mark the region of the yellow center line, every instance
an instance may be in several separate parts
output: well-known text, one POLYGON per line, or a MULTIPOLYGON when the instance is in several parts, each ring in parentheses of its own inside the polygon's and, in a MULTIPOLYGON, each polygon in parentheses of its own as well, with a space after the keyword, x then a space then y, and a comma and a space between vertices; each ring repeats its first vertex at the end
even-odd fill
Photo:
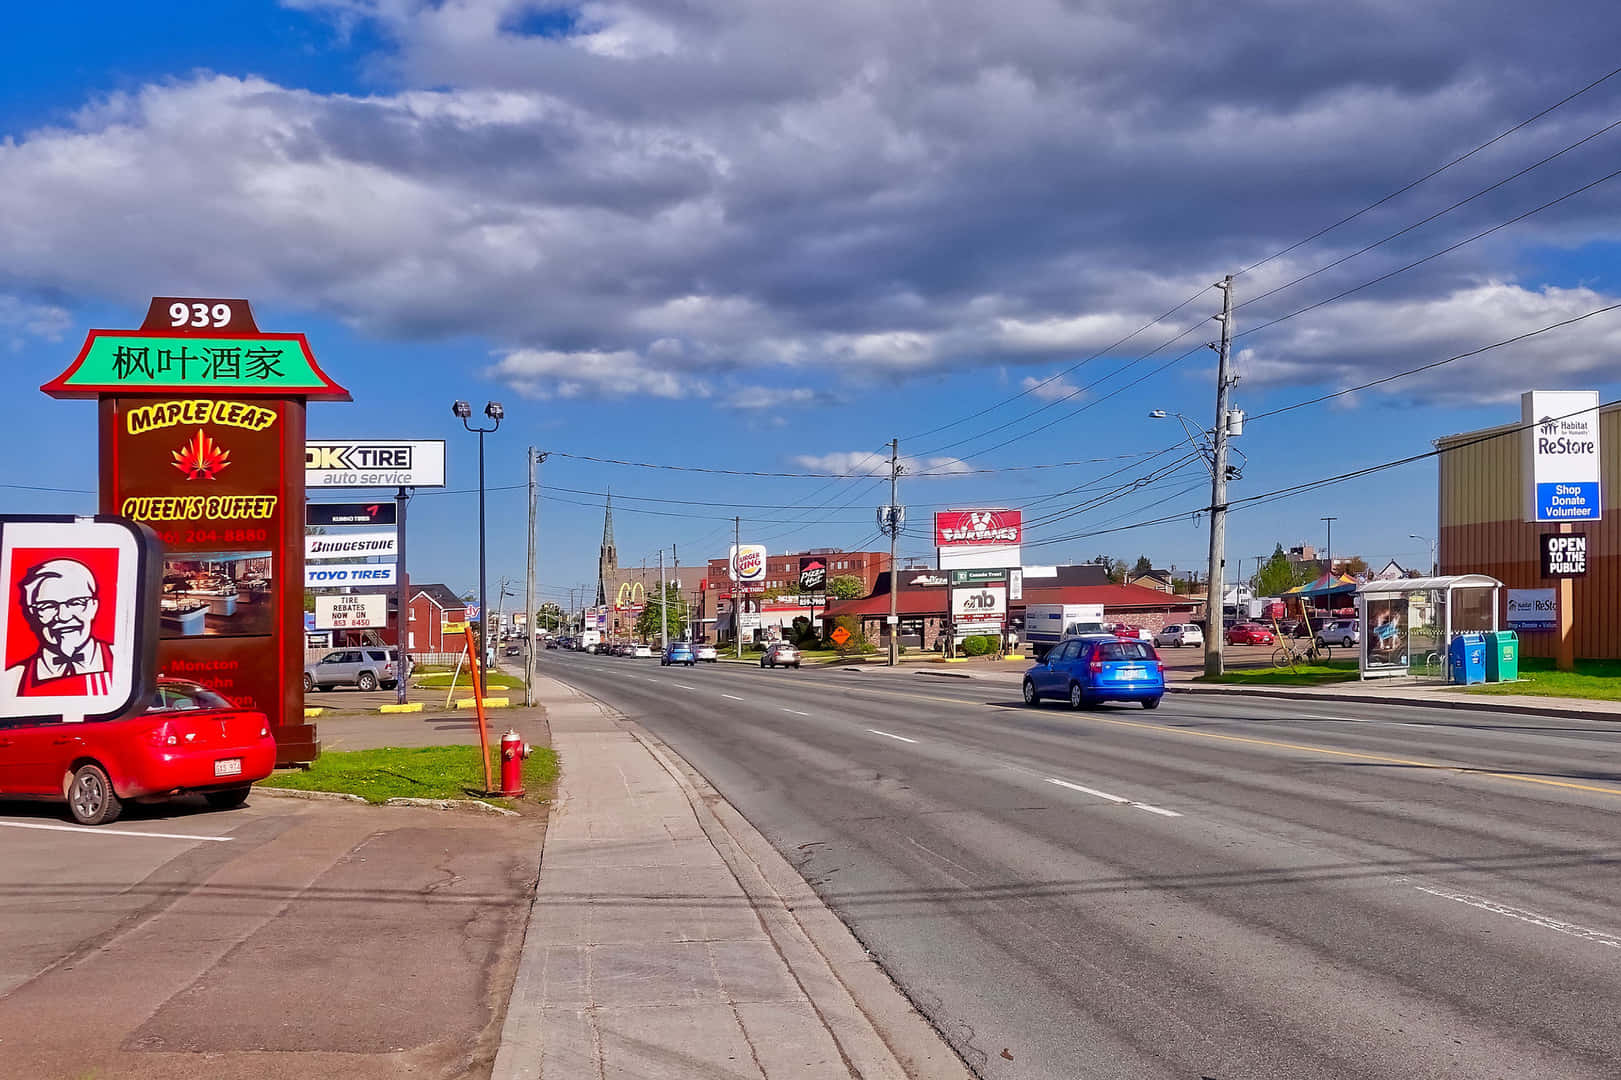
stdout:
POLYGON ((1251 737, 1167 727, 1158 724, 1121 720, 1081 714, 1077 718, 1098 723, 1143 729, 1163 734, 1192 736, 1223 741, 1294 750, 1330 756, 1432 769, 1440 769, 1492 778, 1617 796, 1621 796, 1621 789, 1517 774, 1506 771, 1396 757, 1374 753, 1339 750, 1317 746, 1251 737))

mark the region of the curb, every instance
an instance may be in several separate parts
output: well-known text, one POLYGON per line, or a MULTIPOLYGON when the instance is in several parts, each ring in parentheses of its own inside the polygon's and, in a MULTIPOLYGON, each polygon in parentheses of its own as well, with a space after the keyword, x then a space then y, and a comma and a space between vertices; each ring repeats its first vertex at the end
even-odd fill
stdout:
POLYGON ((303 714, 305 718, 316 718, 321 716, 327 711, 325 707, 304 707, 303 714))
POLYGON ((380 714, 396 714, 421 712, 424 708, 424 704, 420 702, 401 703, 382 705, 375 711, 380 714))
POLYGON ((1319 693, 1297 690, 1265 690, 1224 686, 1196 686, 1185 684, 1170 684, 1165 689, 1170 693, 1236 696, 1357 704, 1388 705, 1421 708, 1480 711, 1612 722, 1621 722, 1621 714, 1609 714, 1575 708, 1553 707, 1483 701, 1478 698, 1453 698, 1433 699, 1410 697, 1376 698, 1352 695, 1319 693))
MULTIPOLYGON (((510 697, 491 697, 483 699, 483 707, 486 709, 510 707, 510 697)), ((474 699, 459 699, 454 701, 453 707, 459 710, 476 708, 476 703, 474 699)))
POLYGON ((287 789, 254 785, 252 793, 281 798, 299 799, 313 801, 333 801, 354 802, 369 805, 363 797, 353 794, 297 789, 287 789))
POLYGON ((426 799, 402 797, 391 798, 380 804, 374 804, 360 796, 350 793, 278 788, 255 785, 252 792, 272 797, 319 801, 350 802, 383 807, 412 807, 445 810, 463 810, 492 814, 505 817, 522 816, 516 811, 494 806, 480 800, 464 799, 426 799))

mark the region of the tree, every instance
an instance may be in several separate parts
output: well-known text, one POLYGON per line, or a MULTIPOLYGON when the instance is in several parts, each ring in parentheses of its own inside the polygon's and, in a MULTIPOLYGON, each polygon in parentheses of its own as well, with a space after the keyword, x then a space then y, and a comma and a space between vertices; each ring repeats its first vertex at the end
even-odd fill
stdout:
POLYGON ((1129 568, 1127 563, 1123 559, 1115 558, 1107 562, 1108 578, 1112 584, 1123 584, 1127 579, 1129 568))
POLYGON ((536 614, 535 623, 538 630, 555 631, 567 620, 559 604, 549 602, 542 604, 536 614))
POLYGON ((1256 596, 1279 596, 1289 589, 1313 580, 1316 575, 1311 564, 1290 562, 1280 543, 1272 555, 1250 580, 1256 596))
POLYGON ((657 597, 648 597, 645 607, 636 620, 633 631, 644 640, 653 641, 661 638, 661 617, 667 620, 669 640, 678 640, 683 637, 687 619, 686 606, 679 587, 672 582, 665 586, 664 602, 660 603, 657 597))
POLYGON ((839 575, 833 577, 828 581, 827 590, 829 596, 838 600, 862 598, 866 595, 866 587, 863 579, 855 575, 839 575))
POLYGON ((1131 570, 1132 577, 1139 577, 1150 573, 1154 568, 1151 560, 1145 555, 1139 555, 1131 570))
POLYGON ((1354 576, 1361 576, 1367 574, 1369 570, 1366 560, 1360 556, 1353 556, 1347 559, 1339 560, 1338 568, 1342 573, 1354 576))

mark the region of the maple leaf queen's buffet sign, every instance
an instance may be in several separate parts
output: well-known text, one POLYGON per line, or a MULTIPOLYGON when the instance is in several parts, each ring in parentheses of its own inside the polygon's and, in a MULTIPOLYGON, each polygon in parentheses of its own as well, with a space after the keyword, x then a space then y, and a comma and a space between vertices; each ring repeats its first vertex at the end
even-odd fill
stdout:
POLYGON ((139 330, 91 330, 73 365, 41 389, 56 397, 96 397, 100 415, 100 510, 142 522, 156 533, 163 547, 157 664, 159 672, 207 685, 235 704, 266 712, 278 744, 278 764, 309 761, 319 752, 314 726, 304 721, 302 697, 306 399, 315 397, 347 401, 350 394, 321 371, 302 334, 259 332, 247 301, 158 297, 139 330))

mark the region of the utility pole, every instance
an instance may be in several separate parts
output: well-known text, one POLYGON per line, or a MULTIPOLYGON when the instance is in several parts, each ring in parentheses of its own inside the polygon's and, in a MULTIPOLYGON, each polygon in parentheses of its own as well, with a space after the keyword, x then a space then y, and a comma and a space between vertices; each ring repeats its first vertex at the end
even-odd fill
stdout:
POLYGON ((1218 370, 1216 413, 1213 435, 1212 493, 1210 515, 1209 569, 1207 585, 1207 631, 1205 635, 1205 673, 1211 677, 1223 674, 1223 598, 1225 533, 1227 506, 1226 486, 1227 472, 1229 392, 1234 380, 1230 374, 1230 358, 1233 316, 1233 275, 1227 275, 1216 287, 1223 291, 1223 310, 1218 319, 1221 325, 1218 370))
POLYGON ((734 536, 733 557, 729 568, 731 580, 732 604, 734 619, 734 634, 736 641, 736 658, 742 660, 742 583, 738 580, 737 563, 737 556, 740 546, 740 517, 734 517, 734 536))
POLYGON ((398 541, 398 553, 396 575, 396 598, 398 623, 396 689, 396 703, 404 705, 407 701, 411 666, 409 656, 411 641, 409 626, 408 591, 408 581, 406 555, 406 520, 409 495, 405 487, 399 486, 395 497, 398 541))
POLYGON ((1332 516, 1319 518, 1327 523, 1327 570, 1331 577, 1334 575, 1334 566, 1332 556, 1332 522, 1338 518, 1332 516))
POLYGON ((887 516, 890 541, 889 580, 890 590, 890 608, 887 623, 889 641, 888 656, 888 665, 892 667, 898 665, 898 595, 899 581, 896 559, 897 542, 900 529, 900 515, 898 503, 898 482, 899 468, 898 439, 892 439, 891 474, 891 491, 887 516))
POLYGON ((547 455, 529 447, 528 451, 529 513, 525 600, 526 606, 525 629, 525 705, 532 707, 535 703, 533 685, 535 670, 534 650, 538 620, 535 597, 536 551, 536 524, 538 504, 537 467, 546 460, 547 455))
POLYGON ((660 594, 659 604, 661 631, 661 652, 667 654, 669 646, 668 635, 668 624, 669 614, 668 595, 665 575, 663 551, 661 547, 659 553, 660 594))

